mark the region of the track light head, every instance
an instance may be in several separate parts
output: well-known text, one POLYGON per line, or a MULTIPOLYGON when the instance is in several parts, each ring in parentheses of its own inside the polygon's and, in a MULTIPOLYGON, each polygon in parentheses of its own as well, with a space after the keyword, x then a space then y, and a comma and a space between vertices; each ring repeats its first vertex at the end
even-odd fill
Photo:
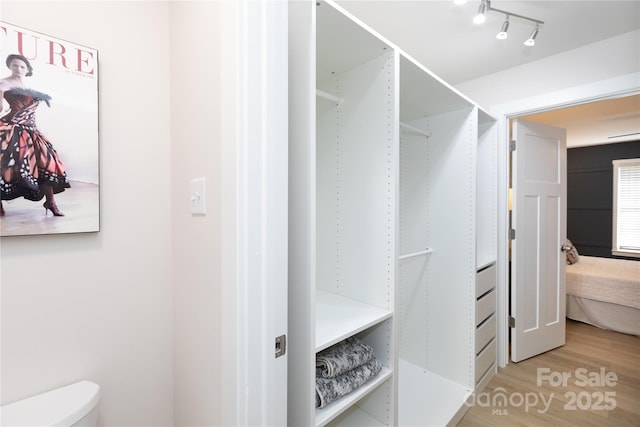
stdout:
POLYGON ((485 15, 488 7, 488 3, 487 0, 481 0, 481 3, 478 9, 478 13, 477 14, 473 19, 474 24, 481 24, 485 22, 486 21, 486 17, 485 15))
POLYGON ((508 35, 509 23, 509 16, 507 15, 505 20, 502 25, 501 31, 496 35, 496 38, 502 40, 507 39, 508 35))
POLYGON ((536 28, 534 29, 529 37, 524 43, 525 46, 531 46, 529 47, 535 46, 535 39, 537 36, 539 32, 539 25, 536 25, 536 28))

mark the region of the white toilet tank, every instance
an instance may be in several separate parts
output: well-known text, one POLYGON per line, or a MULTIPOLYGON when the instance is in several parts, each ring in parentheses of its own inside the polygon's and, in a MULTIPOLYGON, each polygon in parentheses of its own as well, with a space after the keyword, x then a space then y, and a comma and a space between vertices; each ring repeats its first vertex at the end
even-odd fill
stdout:
POLYGON ((81 426, 85 427, 96 426, 97 422, 97 408, 100 397, 100 389, 99 385, 89 381, 82 381, 47 392, 0 407, 0 426, 5 427, 23 426, 38 427, 50 426, 62 427, 81 426))

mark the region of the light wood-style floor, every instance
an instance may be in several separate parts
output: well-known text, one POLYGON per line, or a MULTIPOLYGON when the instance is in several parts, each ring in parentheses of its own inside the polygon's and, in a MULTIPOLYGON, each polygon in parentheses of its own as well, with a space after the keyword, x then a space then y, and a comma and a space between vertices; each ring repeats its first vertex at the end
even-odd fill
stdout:
POLYGON ((475 396, 474 403, 457 427, 515 426, 640 426, 640 337, 608 331, 579 322, 567 320, 566 345, 524 361, 510 364, 499 371, 484 390, 475 396), (507 404, 502 407, 498 398, 506 395, 507 404), (564 382, 561 378, 562 374, 567 378, 564 382))
POLYGON ((7 215, 0 217, 0 236, 32 235, 39 234, 73 233, 82 232, 94 232, 99 230, 99 185, 73 181, 70 188, 55 196, 56 204, 66 216, 60 217, 54 217, 50 211, 46 215, 43 207, 44 199, 39 202, 34 202, 21 198, 2 202, 7 215))

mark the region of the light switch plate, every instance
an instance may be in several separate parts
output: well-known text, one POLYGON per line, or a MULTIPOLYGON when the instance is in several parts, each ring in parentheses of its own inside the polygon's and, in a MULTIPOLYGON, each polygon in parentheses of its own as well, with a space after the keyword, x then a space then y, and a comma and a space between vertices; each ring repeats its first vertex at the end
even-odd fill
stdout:
POLYGON ((191 180, 191 194, 190 198, 191 206, 191 213, 197 215, 206 215, 206 197, 205 178, 204 177, 191 180))

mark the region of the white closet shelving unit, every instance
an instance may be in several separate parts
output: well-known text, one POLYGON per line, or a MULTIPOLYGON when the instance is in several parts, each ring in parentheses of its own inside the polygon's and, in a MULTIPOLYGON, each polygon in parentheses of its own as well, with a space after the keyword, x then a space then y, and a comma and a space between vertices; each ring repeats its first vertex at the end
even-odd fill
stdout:
POLYGON ((491 146, 491 119, 470 101, 383 38, 331 2, 289 2, 290 207, 289 257, 288 419, 289 425, 350 426, 444 425, 455 422, 466 409, 464 402, 476 387, 477 363, 476 283, 478 248, 492 245, 476 243, 477 208, 476 204, 478 164, 481 138, 491 146), (371 345, 384 367, 381 373, 365 386, 320 410, 315 408, 315 353, 354 335, 371 345))

